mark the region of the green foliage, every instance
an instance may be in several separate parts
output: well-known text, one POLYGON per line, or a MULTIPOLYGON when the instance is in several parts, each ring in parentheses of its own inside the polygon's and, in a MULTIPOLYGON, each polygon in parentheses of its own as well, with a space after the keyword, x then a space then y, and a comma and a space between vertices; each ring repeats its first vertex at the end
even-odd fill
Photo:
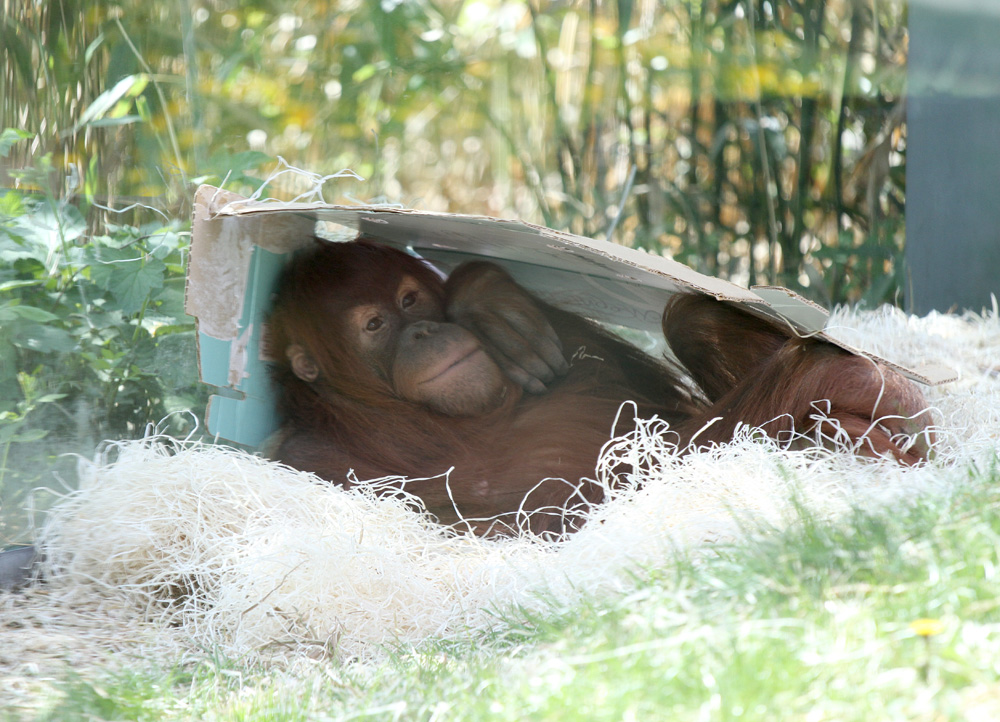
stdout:
POLYGON ((33 134, 24 131, 11 128, 5 128, 0 135, 0 157, 6 158, 10 153, 11 148, 19 141, 32 138, 33 134))
MULTIPOLYGON (((292 164, 324 175, 349 167, 371 180, 361 187, 337 188, 352 198, 385 200, 423 208, 511 216, 667 254, 706 272, 747 284, 786 284, 824 303, 893 301, 904 288, 897 274, 902 247, 906 132, 902 100, 907 42, 903 0, 781 0, 746 2, 707 0, 646 5, 629 2, 437 2, 220 0, 209 4, 44 0, 21 4, 4 18, 5 62, 1 124, 38 133, 31 158, 51 153, 60 184, 76 177, 87 198, 158 196, 176 218, 188 216, 193 179, 223 182, 238 192, 255 188, 267 158, 281 155, 292 164)), ((301 190, 290 176, 275 183, 271 192, 291 197, 301 190)), ((84 211, 92 228, 109 218, 93 205, 84 211)), ((15 151, 14 165, 27 163, 27 151, 15 151)))
MULTIPOLYGON (((106 224, 106 234, 91 235, 79 206, 56 196, 52 188, 36 192, 0 189, 0 497, 7 501, 49 470, 57 455, 74 451, 90 455, 99 440, 140 436, 148 424, 157 424, 175 409, 204 409, 205 393, 198 383, 193 320, 183 312, 184 267, 187 234, 177 222, 154 221, 137 226, 106 224)), ((37 165, 14 173, 24 185, 39 188, 51 177, 51 158, 45 155, 37 165)), ((190 417, 172 416, 166 428, 181 434, 189 430, 190 417)), ((18 139, 24 135, 5 133, 3 139, 18 139)))

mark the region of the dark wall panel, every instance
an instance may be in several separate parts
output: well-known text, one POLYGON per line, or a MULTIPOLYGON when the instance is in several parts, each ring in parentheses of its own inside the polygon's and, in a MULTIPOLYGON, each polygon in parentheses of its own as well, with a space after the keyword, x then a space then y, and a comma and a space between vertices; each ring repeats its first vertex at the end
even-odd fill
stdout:
POLYGON ((977 311, 991 304, 990 293, 1000 297, 1000 0, 942 0, 938 3, 915 0, 910 4, 910 46, 908 79, 907 188, 907 261, 909 311, 922 314, 934 309, 970 308, 977 311))

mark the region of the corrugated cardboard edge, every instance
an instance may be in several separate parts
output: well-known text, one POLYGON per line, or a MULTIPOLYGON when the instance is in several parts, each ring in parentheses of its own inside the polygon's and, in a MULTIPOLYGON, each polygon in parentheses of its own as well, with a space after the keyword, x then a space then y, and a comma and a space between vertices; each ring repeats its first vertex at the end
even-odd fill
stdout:
POLYGON ((237 323, 242 314, 247 270, 252 241, 244 234, 239 233, 237 224, 211 222, 211 205, 216 198, 240 198, 235 194, 202 185, 196 193, 193 214, 192 241, 189 256, 185 291, 185 311, 196 318, 198 330, 211 337, 226 340, 235 338, 238 334, 237 323))
POLYGON ((253 245, 279 254, 295 250, 311 237, 315 220, 299 215, 281 215, 262 218, 250 225, 222 222, 215 209, 242 197, 236 194, 203 184, 195 194, 192 235, 186 283, 185 311, 196 318, 199 331, 216 339, 229 340, 237 338, 241 331, 238 324, 244 310, 247 277, 253 245))
MULTIPOLYGON (((257 297, 248 286, 257 247, 281 254, 311 239, 315 220, 296 214, 249 219, 215 217, 212 208, 242 197, 210 186, 201 186, 196 193, 193 212, 192 239, 188 262, 184 310, 195 318, 200 381, 215 388, 205 415, 210 425, 217 412, 225 417, 234 403, 253 402, 258 410, 267 406, 267 399, 259 387, 268 385, 266 379, 257 379, 256 389, 248 389, 245 383, 249 376, 248 366, 253 363, 260 332, 260 306, 268 301, 257 297)), ((222 436, 237 443, 248 443, 239 432, 222 436)), ((249 418, 238 421, 234 426, 241 427, 258 423, 249 418)))
POLYGON ((906 377, 929 386, 934 386, 956 380, 957 376, 954 370, 943 366, 929 364, 917 367, 906 367, 856 347, 828 334, 823 330, 830 316, 829 311, 787 288, 771 286, 755 286, 751 289, 768 302, 772 308, 781 315, 794 314, 802 325, 811 325, 819 329, 816 336, 856 355, 864 356, 881 362, 906 377), (789 299, 795 302, 788 303, 789 299))

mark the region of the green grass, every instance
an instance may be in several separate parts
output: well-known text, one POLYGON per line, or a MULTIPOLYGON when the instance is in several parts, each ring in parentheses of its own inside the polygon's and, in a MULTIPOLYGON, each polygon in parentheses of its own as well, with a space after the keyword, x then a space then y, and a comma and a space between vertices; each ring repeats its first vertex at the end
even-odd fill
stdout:
POLYGON ((11 720, 88 720, 92 719, 269 721, 342 719, 405 720, 859 720, 959 720, 1000 718, 1000 560, 1000 471, 969 471, 968 481, 948 496, 916 500, 881 514, 859 512, 829 523, 803 513, 792 529, 755 531, 740 545, 713 549, 699 558, 680 559, 665 572, 639 574, 635 590, 612 598, 590 598, 573 609, 553 609, 544 616, 511 609, 493 634, 460 644, 431 643, 418 649, 396 650, 379 666, 321 664, 302 671, 254 670, 211 657, 191 669, 66 676, 40 713, 9 713, 11 720), (939 620, 944 628, 936 635, 921 638, 910 625, 921 617, 939 620))

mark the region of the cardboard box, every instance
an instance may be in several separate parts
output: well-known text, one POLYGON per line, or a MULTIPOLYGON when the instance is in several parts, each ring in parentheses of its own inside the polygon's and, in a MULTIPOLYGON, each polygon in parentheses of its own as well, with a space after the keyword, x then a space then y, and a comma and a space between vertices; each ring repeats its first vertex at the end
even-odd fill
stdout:
MULTIPOLYGON (((387 244, 419 254, 447 272, 468 259, 490 259, 507 269, 520 283, 546 301, 595 320, 661 335, 661 314, 670 294, 682 291, 702 293, 739 304, 754 313, 790 324, 799 334, 819 336, 854 353, 877 358, 833 339, 823 333, 829 312, 785 288, 769 287, 746 288, 695 272, 683 264, 651 254, 518 221, 380 207, 253 201, 208 185, 196 192, 185 310, 197 320, 201 379, 216 388, 207 413, 208 431, 224 439, 256 448, 278 427, 261 340, 273 288, 288 253, 309 242, 314 234, 348 241, 360 231, 387 244)), ((936 384, 953 379, 943 368, 907 369, 878 358, 919 383, 936 384)))

